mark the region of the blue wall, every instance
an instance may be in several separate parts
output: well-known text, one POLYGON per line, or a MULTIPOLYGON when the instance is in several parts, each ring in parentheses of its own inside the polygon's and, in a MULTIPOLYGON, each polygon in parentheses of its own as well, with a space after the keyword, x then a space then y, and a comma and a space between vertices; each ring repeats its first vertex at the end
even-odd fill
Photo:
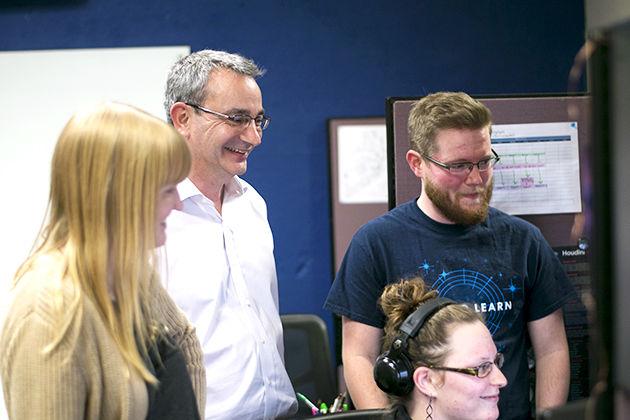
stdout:
POLYGON ((383 116, 385 97, 419 95, 438 90, 462 90, 475 94, 565 92, 569 70, 584 38, 583 0, 440 0, 432 1, 410 0, 248 0, 68 0, 36 0, 39 6, 23 7, 6 5, 29 2, 25 0, 3 0, 0 4, 0 51, 19 50, 137 46, 190 45, 193 51, 205 48, 223 49, 248 55, 269 71, 260 81, 264 104, 273 119, 261 146, 252 156, 246 177, 267 200, 271 226, 274 231, 282 313, 316 312, 331 325, 331 316, 321 309, 332 278, 332 264, 327 119, 333 117, 383 116))

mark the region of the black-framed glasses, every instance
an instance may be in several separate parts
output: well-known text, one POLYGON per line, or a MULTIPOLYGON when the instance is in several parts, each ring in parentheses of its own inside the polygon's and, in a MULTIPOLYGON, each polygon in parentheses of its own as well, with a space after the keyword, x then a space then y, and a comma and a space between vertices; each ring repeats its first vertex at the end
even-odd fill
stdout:
POLYGON ((432 369, 449 371, 461 373, 482 378, 486 377, 490 374, 495 364, 499 369, 503 367, 504 361, 504 355, 501 353, 497 353, 493 362, 486 362, 476 367, 472 368, 458 368, 435 366, 427 366, 432 369))
POLYGON ((214 111, 196 104, 186 102, 187 105, 200 111, 210 114, 228 121, 233 125, 245 129, 253 120, 257 129, 262 130, 266 129, 270 123, 271 117, 264 115, 258 115, 254 117, 247 114, 237 114, 229 115, 214 111))
POLYGON ((492 149, 493 156, 481 160, 475 163, 467 161, 447 164, 434 159, 427 155, 423 155, 424 158, 433 163, 447 170, 452 174, 457 175, 469 174, 476 165, 479 171, 480 172, 484 172, 495 166, 500 159, 497 153, 492 149))

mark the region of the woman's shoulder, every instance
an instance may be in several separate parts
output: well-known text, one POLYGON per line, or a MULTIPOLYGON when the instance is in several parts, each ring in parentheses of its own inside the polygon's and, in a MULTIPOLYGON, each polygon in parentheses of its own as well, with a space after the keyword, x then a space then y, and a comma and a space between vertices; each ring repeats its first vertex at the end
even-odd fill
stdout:
POLYGON ((384 416, 384 419, 389 420, 411 420, 411 418, 403 404, 394 404, 390 409, 386 416, 384 416))
POLYGON ((62 253, 58 252, 52 252, 35 256, 29 261, 27 266, 24 270, 15 287, 16 291, 29 290, 37 290, 51 293, 64 291, 66 294, 72 290, 70 282, 67 281, 66 277, 67 266, 66 261, 62 253))
POLYGON ((21 318, 30 314, 41 316, 55 317, 55 315, 63 315, 71 304, 76 302, 80 295, 77 286, 67 278, 65 261, 61 253, 48 253, 34 257, 24 269, 12 291, 11 289, 9 316, 13 315, 21 318))
POLYGON ((11 291, 10 304, 4 319, 0 340, 0 344, 3 348, 2 359, 11 360, 17 352, 53 342, 55 337, 63 330, 64 326, 75 326, 70 321, 74 319, 74 311, 81 296, 69 282, 63 279, 65 271, 63 258, 56 255, 40 255, 33 258, 24 267, 15 286, 11 291))

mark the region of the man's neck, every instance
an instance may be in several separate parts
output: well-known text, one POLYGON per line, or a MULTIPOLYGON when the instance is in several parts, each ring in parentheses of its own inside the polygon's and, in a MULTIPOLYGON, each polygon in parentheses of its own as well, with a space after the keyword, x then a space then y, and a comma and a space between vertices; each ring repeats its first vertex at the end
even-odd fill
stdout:
POLYGON ((423 213, 431 219, 439 223, 446 224, 455 224, 443 215, 441 211, 437 208, 426 194, 422 193, 421 194, 417 201, 417 205, 423 213))
POLYGON ((226 185, 229 180, 223 180, 218 177, 206 176, 195 176, 192 172, 189 178, 191 181, 199 190, 204 196, 213 202, 215 208, 220 215, 222 211, 222 204, 226 185))

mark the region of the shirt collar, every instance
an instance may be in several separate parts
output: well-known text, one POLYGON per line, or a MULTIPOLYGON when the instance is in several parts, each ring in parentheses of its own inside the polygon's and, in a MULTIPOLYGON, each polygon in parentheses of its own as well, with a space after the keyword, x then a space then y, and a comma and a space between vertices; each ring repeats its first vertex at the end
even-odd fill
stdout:
POLYGON ((225 185, 225 190, 224 199, 226 195, 227 196, 239 196, 245 193, 246 187, 243 182, 238 176, 234 176, 229 183, 225 185))
MULTIPOLYGON (((177 187, 181 202, 189 198, 197 196, 204 196, 201 192, 188 177, 179 183, 177 187)), ((243 194, 247 191, 247 186, 238 176, 234 176, 225 186, 225 191, 224 198, 230 196, 238 196, 243 194)))
POLYGON ((182 182, 179 183, 177 187, 181 202, 187 199, 199 195, 203 195, 199 190, 192 182, 189 178, 185 178, 182 182))

